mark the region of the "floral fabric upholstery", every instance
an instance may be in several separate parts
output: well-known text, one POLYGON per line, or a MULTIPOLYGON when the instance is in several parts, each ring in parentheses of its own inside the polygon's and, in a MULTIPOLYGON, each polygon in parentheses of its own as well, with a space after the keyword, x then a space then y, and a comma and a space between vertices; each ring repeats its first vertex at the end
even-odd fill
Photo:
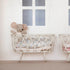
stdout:
POLYGON ((68 34, 62 34, 61 36, 60 34, 60 39, 62 44, 62 48, 64 52, 69 53, 70 53, 70 35, 68 34))
POLYGON ((21 50, 25 52, 32 51, 33 53, 33 51, 37 52, 46 51, 51 51, 53 49, 55 42, 55 36, 50 34, 51 35, 29 35, 27 34, 21 35, 17 33, 16 35, 12 34, 11 36, 12 38, 12 42, 13 50, 14 48, 17 52, 17 50, 21 50))

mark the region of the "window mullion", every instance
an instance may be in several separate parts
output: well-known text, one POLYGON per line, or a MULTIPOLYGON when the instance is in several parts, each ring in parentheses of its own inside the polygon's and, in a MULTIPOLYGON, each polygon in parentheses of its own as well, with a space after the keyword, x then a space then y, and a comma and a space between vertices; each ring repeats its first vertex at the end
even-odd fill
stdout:
POLYGON ((22 7, 22 9, 32 9, 32 7, 22 7))
POLYGON ((33 26, 35 26, 35 0, 33 0, 32 7, 33 7, 32 11, 33 9, 33 26))

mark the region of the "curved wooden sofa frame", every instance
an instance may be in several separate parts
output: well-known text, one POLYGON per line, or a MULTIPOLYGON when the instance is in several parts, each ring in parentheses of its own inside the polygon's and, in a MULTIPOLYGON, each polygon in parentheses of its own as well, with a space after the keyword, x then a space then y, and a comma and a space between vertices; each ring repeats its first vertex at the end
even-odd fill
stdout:
POLYGON ((70 34, 60 34, 59 37, 61 44, 63 52, 67 55, 67 61, 70 61, 70 34))
POLYGON ((55 35, 51 34, 47 35, 48 34, 44 35, 39 34, 41 35, 36 35, 24 34, 20 35, 17 33, 15 34, 11 33, 12 42, 12 46, 14 51, 21 54, 20 61, 22 58, 23 54, 29 53, 27 54, 33 53, 31 54, 36 53, 43 53, 44 57, 44 59, 46 59, 45 56, 46 53, 51 52, 52 52, 53 49, 55 44, 55 37, 56 39, 55 35))

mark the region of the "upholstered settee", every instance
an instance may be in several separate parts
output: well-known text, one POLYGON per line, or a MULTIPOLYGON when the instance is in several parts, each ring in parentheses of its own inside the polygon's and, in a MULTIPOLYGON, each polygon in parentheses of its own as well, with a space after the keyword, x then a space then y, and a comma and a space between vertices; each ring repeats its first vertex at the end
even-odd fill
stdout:
POLYGON ((63 52, 67 55, 67 61, 70 61, 70 34, 60 34, 59 37, 62 48, 63 52))
POLYGON ((39 36, 37 33, 37 35, 23 34, 21 35, 18 33, 14 34, 11 34, 11 39, 12 37, 11 41, 12 39, 12 46, 14 51, 21 54, 20 60, 21 59, 22 59, 23 54, 28 53, 28 54, 33 53, 43 53, 44 55, 44 60, 45 58, 46 53, 53 51, 53 50, 55 43, 55 39, 56 39, 55 35, 51 34, 47 35, 48 34, 44 35, 40 34, 39 36))

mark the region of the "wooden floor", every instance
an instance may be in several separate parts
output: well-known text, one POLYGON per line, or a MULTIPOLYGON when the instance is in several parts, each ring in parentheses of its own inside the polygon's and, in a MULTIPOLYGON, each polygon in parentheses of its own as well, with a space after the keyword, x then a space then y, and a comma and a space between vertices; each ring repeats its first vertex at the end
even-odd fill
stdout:
POLYGON ((51 62, 47 61, 49 62, 39 61, 25 61, 20 63, 16 61, 7 61, 3 62, 0 62, 0 70, 70 70, 70 63, 64 62, 52 61, 53 62, 49 61, 51 62))

